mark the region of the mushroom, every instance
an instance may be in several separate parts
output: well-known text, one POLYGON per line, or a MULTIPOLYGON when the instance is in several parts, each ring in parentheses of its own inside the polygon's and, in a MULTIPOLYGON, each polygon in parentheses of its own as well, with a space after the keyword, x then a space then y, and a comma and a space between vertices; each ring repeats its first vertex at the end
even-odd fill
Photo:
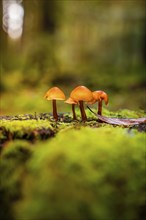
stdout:
POLYGON ((102 115, 102 103, 103 99, 104 101, 107 106, 108 102, 108 96, 104 91, 98 90, 93 92, 92 92, 94 100, 92 101, 94 102, 89 102, 89 104, 93 104, 98 101, 98 110, 97 114, 102 115))
POLYGON ((70 96, 75 102, 79 103, 80 110, 81 114, 82 120, 85 121, 87 120, 86 111, 85 113, 83 101, 90 102, 93 100, 93 96, 92 93, 87 87, 83 86, 79 86, 77 87, 71 92, 70 96))
POLYGON ((47 91, 44 96, 44 98, 48 100, 52 100, 53 112, 53 118, 57 121, 58 119, 57 108, 56 104, 56 100, 65 100, 65 98, 66 98, 64 93, 60 88, 56 87, 53 87, 47 91))
POLYGON ((76 114, 75 111, 75 105, 78 103, 75 101, 70 97, 64 102, 69 104, 73 105, 72 106, 73 120, 77 120, 76 114))

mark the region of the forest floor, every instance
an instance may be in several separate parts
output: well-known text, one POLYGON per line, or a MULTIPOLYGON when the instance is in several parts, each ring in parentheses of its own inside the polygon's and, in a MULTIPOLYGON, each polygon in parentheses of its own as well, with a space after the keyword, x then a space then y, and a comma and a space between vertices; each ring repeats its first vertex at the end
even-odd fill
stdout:
MULTIPOLYGON (((93 116, 91 112, 89 113, 88 114, 88 120, 85 122, 81 121, 80 117, 79 116, 77 121, 72 119, 72 115, 68 113, 59 113, 59 120, 57 121, 53 120, 52 114, 50 113, 42 113, 36 114, 38 113, 30 114, 25 114, 10 116, 0 116, 0 145, 1 149, 7 142, 18 139, 25 140, 26 140, 33 143, 37 140, 46 140, 52 137, 53 137, 59 132, 63 130, 70 129, 79 129, 82 127, 98 128, 103 127, 109 126, 109 124, 100 120, 94 114, 93 116)), ((140 118, 145 117, 145 113, 141 111, 139 112, 135 112, 127 110, 123 110, 115 113, 111 112, 107 112, 107 115, 113 118, 120 118, 118 119, 125 118, 140 118)), ((116 124, 110 125, 112 129, 112 127, 118 127, 127 128, 127 132, 131 132, 134 129, 138 131, 139 132, 146 132, 146 122, 141 123, 129 125, 120 125, 116 124)))
MULTIPOLYGON (((116 216, 113 220, 118 218, 119 212, 116 205, 118 201, 123 213, 120 219, 143 219, 145 215, 145 201, 144 192, 146 179, 145 178, 145 143, 146 122, 136 124, 128 125, 109 124, 102 121, 94 114, 90 111, 86 110, 88 121, 82 122, 80 116, 80 112, 77 111, 77 120, 73 121, 71 113, 59 113, 59 120, 55 121, 50 113, 43 113, 25 114, 10 116, 0 116, 0 152, 1 161, 0 165, 1 181, 0 185, 2 213, 1 212, 2 219, 59 219, 61 215, 64 219, 68 219, 68 216, 77 216, 77 219, 86 219, 86 206, 89 219, 108 219, 108 216, 116 216), (55 210, 58 216, 55 218, 50 210, 55 210), (85 203, 85 207, 81 213, 78 211, 85 203), (66 206, 72 211, 66 213, 66 206), (96 213, 91 209, 95 207, 96 213), (123 192, 126 192, 126 196, 123 196, 123 192), (100 200, 100 206, 97 210, 97 208, 100 200), (84 218, 79 218, 81 214, 84 218)), ((137 120, 141 118, 145 120, 145 113, 142 111, 135 112, 127 110, 115 112, 110 112, 104 109, 103 113, 108 121, 113 123, 113 118, 116 118, 116 122, 131 118, 137 120)))

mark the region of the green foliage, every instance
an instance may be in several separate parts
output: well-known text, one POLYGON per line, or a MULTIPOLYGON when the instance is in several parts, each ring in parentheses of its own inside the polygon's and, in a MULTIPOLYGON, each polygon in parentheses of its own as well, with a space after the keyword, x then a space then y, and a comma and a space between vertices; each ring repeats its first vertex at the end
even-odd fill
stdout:
POLYGON ((145 186, 146 182, 145 173, 145 139, 144 134, 139 134, 135 132, 120 128, 113 128, 109 126, 96 129, 90 128, 83 128, 75 130, 70 129, 64 133, 58 134, 55 139, 43 144, 38 144, 35 152, 27 167, 28 173, 25 178, 25 183, 23 187, 23 198, 15 205, 16 219, 29 219, 33 220, 50 219, 58 220, 67 219, 105 219, 116 220, 136 220, 144 218, 145 192, 145 186))
MULTIPOLYGON (((61 5, 58 0, 51 1, 35 0, 35 4, 30 1, 25 1, 25 14, 23 35, 21 40, 12 41, 2 30, 2 41, 2 58, 0 88, 2 92, 1 101, 1 108, 2 114, 21 112, 24 113, 29 111, 33 112, 37 111, 41 112, 48 109, 46 102, 40 102, 45 91, 52 86, 62 86, 68 97, 73 88, 77 85, 84 85, 88 87, 92 90, 105 90, 110 96, 110 109, 128 108, 135 109, 145 109, 145 86, 146 82, 145 73, 146 71, 144 47, 145 49, 145 3, 143 0, 129 1, 123 4, 121 0, 105 2, 107 1, 93 1, 89 0, 83 1, 62 1, 61 5)), ((8 19, 6 15, 2 20, 8 19)))

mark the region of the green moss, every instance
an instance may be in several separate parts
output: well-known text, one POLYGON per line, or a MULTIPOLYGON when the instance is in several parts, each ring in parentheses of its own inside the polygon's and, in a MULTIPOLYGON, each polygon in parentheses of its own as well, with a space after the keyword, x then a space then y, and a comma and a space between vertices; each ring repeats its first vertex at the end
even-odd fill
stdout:
MULTIPOLYGON (((81 121, 80 112, 78 108, 76 110, 78 120, 74 121, 72 119, 72 114, 70 113, 59 113, 59 121, 57 122, 54 121, 52 116, 50 113, 30 114, 19 115, 11 116, 1 116, 0 127, 0 138, 2 145, 3 146, 6 141, 8 141, 16 139, 23 139, 31 141, 40 140, 44 140, 54 136, 57 133, 64 130, 72 128, 89 127, 94 127, 94 128, 106 126, 106 124, 104 123, 100 123, 97 121, 97 117, 88 109, 86 109, 86 112, 88 120, 87 122, 83 122, 81 121)), ((106 117, 128 118, 133 118, 144 117, 146 116, 144 111, 140 111, 136 112, 124 109, 117 112, 113 112, 106 110, 108 109, 103 108, 103 115, 108 116, 106 117)), ((136 128, 141 131, 146 129, 145 128, 139 129, 137 126, 136 128)), ((96 113, 96 109, 91 109, 96 113)))
MULTIPOLYGON (((70 219, 71 215, 78 219, 108 219, 109 215, 114 220, 135 220, 143 218, 145 201, 144 194, 144 188, 146 183, 144 158, 145 152, 145 138, 144 134, 137 131, 144 131, 145 125, 138 127, 134 127, 137 129, 117 127, 97 122, 97 118, 87 109, 88 122, 81 122, 79 111, 77 109, 78 121, 72 121, 71 115, 67 113, 60 114, 60 121, 56 122, 52 120, 51 114, 42 113, 39 115, 21 115, 3 118, 0 123, 0 137, 3 150, 1 156, 1 162, 0 166, 1 180, 0 188, 2 209, 2 219, 28 219, 35 220, 50 219, 55 220, 70 219), (55 136, 47 141, 39 141, 55 136), (19 140, 17 139, 24 139, 25 141, 19 140), (26 142, 27 139, 32 142, 26 142)), ((124 110, 114 113, 103 108, 103 114, 111 117, 143 117, 145 112, 133 112, 124 110)))
POLYGON ((21 139, 29 140, 31 141, 39 139, 45 139, 54 136, 54 135, 56 131, 48 120, 41 120, 37 119, 39 120, 1 120, 0 125, 1 129, 1 140, 5 142, 6 140, 21 139))
POLYGON ((121 109, 123 110, 119 110, 118 113, 115 114, 117 115, 121 118, 135 118, 146 117, 146 113, 142 110, 136 111, 134 111, 126 109, 121 109))
POLYGON ((25 130, 25 128, 30 130, 30 131, 35 129, 38 128, 43 127, 47 128, 51 128, 51 125, 49 121, 45 120, 9 120, 11 121, 5 120, 1 120, 0 125, 0 126, 5 127, 5 128, 10 130, 11 131, 19 131, 23 129, 24 128, 25 130))
POLYGON ((25 165, 32 155, 33 150, 32 149, 29 144, 25 141, 16 141, 8 144, 7 145, 2 153, 1 157, 0 170, 1 179, 0 183, 1 205, 1 217, 3 220, 14 219, 14 216, 12 208, 12 204, 21 198, 21 187, 25 173, 25 165))
MULTIPOLYGON (((113 112, 108 110, 109 109, 103 108, 103 115, 109 117, 125 118, 135 118, 146 117, 146 112, 143 111, 145 110, 134 111, 127 109, 121 109, 117 111, 113 112)), ((96 112, 95 109, 94 112, 96 112)))
POLYGON ((97 128, 82 128, 79 130, 69 129, 64 133, 59 133, 56 138, 42 144, 38 144, 35 152, 27 167, 28 173, 25 178, 25 182, 23 190, 23 199, 17 203, 15 209, 16 219, 29 219, 33 220, 50 219, 58 220, 67 219, 96 219, 106 219, 117 220, 135 220, 143 218, 144 214, 145 197, 144 194, 146 181, 145 176, 145 138, 144 134, 133 131, 129 133, 129 129, 115 128, 111 126, 97 128))

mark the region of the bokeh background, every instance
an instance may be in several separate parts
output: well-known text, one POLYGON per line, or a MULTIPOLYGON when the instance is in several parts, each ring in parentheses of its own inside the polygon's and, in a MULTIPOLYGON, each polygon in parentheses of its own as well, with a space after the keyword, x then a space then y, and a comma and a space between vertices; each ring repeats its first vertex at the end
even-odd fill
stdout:
MULTIPOLYGON (((67 97, 75 86, 80 85, 84 85, 93 90, 103 90, 109 94, 109 104, 108 109, 114 111, 125 108, 133 110, 145 109, 146 99, 145 93, 146 77, 146 40, 146 30, 145 26, 146 14, 146 4, 144 0, 104 0, 100 1, 96 0, 3 0, 0 5, 1 24, 0 37, 1 49, 0 88, 1 95, 0 100, 1 114, 15 114, 22 113, 47 112, 51 111, 51 103, 43 99, 44 94, 51 86, 58 86, 64 91, 67 97)), ((58 100, 58 107, 61 112, 69 111, 70 106, 58 100)))

